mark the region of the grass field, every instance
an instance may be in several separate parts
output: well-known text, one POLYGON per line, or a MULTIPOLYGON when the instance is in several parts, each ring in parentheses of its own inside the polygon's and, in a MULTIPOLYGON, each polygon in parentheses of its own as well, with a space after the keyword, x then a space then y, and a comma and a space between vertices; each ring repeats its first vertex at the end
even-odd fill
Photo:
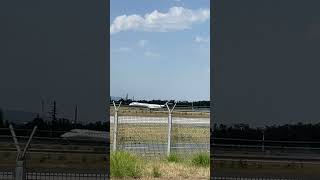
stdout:
MULTIPOLYGON (((201 167, 197 167, 191 166, 181 163, 177 163, 171 162, 173 163, 165 162, 149 162, 145 164, 145 169, 141 177, 137 178, 141 180, 164 179, 192 179, 196 180, 205 179, 210 179, 210 170, 209 168, 201 167), (155 171, 159 171, 156 174, 155 171), (159 174, 156 176, 154 175, 159 174), (157 169, 159 170, 154 170, 157 169)), ((117 178, 113 177, 110 179, 114 180, 127 179, 136 179, 134 178, 127 177, 125 178, 117 178)))
POLYGON ((242 177, 251 176, 258 176, 262 177, 265 175, 277 177, 290 177, 294 178, 301 177, 305 177, 304 179, 308 179, 307 177, 320 177, 319 167, 320 169, 320 164, 309 164, 295 163, 291 162, 289 163, 285 162, 281 163, 277 162, 270 163, 262 162, 256 162, 234 161, 235 162, 227 161, 214 161, 213 167, 214 166, 213 170, 216 175, 233 176, 244 176, 242 177))
MULTIPOLYGON (((167 143, 167 134, 168 129, 167 125, 163 124, 118 124, 118 132, 119 140, 123 143, 127 142, 128 143, 138 143, 136 142, 145 143, 167 143)), ((194 127, 187 125, 174 125, 172 128, 172 143, 210 143, 210 131, 209 127, 194 127)), ((112 143, 113 135, 113 128, 111 128, 110 137, 112 143)))
MULTIPOLYGON (((87 169, 90 170, 99 170, 101 171, 106 169, 107 157, 103 154, 86 154, 64 153, 28 153, 26 157, 26 167, 32 169, 46 169, 57 168, 67 170, 87 169)), ((0 152, 0 168, 6 168, 15 166, 16 152, 0 152)))
MULTIPOLYGON (((121 177, 117 176, 110 179, 129 179, 138 178, 144 180, 157 178, 158 179, 209 179, 209 155, 207 155, 199 161, 199 158, 192 158, 188 159, 180 157, 178 158, 171 158, 171 160, 163 159, 152 160, 146 159, 136 156, 139 160, 142 166, 138 172, 130 173, 130 166, 135 167, 135 160, 126 156, 115 159, 121 171, 120 174, 130 174, 128 176, 121 177), (129 160, 134 163, 128 163, 129 160)), ((29 169, 39 170, 50 169, 60 169, 63 171, 82 172, 86 169, 86 172, 94 172, 101 173, 106 172, 106 166, 109 162, 105 155, 74 154, 70 153, 58 154, 60 153, 44 153, 40 154, 36 153, 29 153, 27 156, 26 167, 29 169)), ((11 167, 13 169, 15 165, 16 152, 0 152, 0 168, 7 168, 11 167)))
POLYGON ((187 158, 178 157, 177 155, 173 155, 169 158, 161 160, 153 160, 155 161, 145 160, 140 158, 134 154, 129 153, 125 152, 117 152, 111 154, 110 165, 111 179, 117 180, 120 179, 130 179, 137 178, 145 180, 157 178, 158 179, 209 179, 210 174, 209 163, 209 154, 199 154, 191 156, 187 158))

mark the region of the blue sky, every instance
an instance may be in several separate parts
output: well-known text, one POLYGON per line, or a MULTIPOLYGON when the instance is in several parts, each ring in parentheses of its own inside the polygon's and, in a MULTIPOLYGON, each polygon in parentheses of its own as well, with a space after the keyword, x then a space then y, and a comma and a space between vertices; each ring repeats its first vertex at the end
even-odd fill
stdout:
POLYGON ((210 92, 210 86, 209 82, 210 74, 210 0, 111 0, 110 17, 110 66, 110 87, 111 95, 125 97, 128 92, 129 98, 142 99, 160 99, 165 100, 169 99, 194 101, 197 100, 209 100, 210 92))

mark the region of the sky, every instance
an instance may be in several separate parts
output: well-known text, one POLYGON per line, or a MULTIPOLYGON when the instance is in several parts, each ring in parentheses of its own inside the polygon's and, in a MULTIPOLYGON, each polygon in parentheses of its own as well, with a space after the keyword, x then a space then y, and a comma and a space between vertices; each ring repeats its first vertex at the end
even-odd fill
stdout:
POLYGON ((202 100, 209 100, 210 93, 210 1, 208 0, 134 0, 111 0, 110 5, 110 88, 111 96, 116 96, 125 97, 127 93, 129 98, 140 99, 157 99, 168 100, 168 99, 193 101, 202 100))
POLYGON ((241 0, 243 1, 217 1, 214 5, 216 9, 216 17, 214 41, 215 52, 213 58, 216 68, 214 75, 215 80, 216 116, 215 122, 228 124, 247 123, 253 126, 260 126, 301 122, 306 123, 320 123, 319 109, 320 95, 319 71, 320 63, 320 55, 319 51, 320 43, 320 13, 318 9, 320 2, 312 0, 308 1, 302 1, 298 0, 286 1, 271 0, 265 1, 241 0))

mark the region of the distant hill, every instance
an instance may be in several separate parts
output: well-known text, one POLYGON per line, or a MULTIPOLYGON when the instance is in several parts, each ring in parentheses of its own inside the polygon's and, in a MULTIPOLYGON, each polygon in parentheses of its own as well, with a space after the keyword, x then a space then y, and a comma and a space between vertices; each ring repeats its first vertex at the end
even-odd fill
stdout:
POLYGON ((28 112, 16 110, 3 110, 3 117, 5 121, 8 120, 9 122, 13 122, 19 124, 26 122, 31 121, 37 116, 37 113, 32 112, 28 112))

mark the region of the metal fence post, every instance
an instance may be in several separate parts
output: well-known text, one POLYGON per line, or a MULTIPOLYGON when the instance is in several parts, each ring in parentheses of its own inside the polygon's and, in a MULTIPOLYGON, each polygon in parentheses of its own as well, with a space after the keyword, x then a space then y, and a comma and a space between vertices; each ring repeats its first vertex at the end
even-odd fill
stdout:
POLYGON ((170 154, 171 146, 171 135, 172 121, 172 115, 170 111, 169 110, 168 119, 168 133, 167 138, 168 136, 167 145, 167 156, 171 155, 170 154))
POLYGON ((15 180, 24 180, 26 179, 25 175, 27 173, 23 170, 25 170, 25 165, 24 160, 17 160, 16 163, 15 173, 14 176, 15 180))
POLYGON ((121 100, 120 103, 118 107, 116 106, 114 101, 113 100, 114 110, 115 108, 114 117, 114 123, 113 138, 113 151, 116 151, 117 149, 117 143, 118 127, 118 111, 122 102, 121 100))
POLYGON ((171 151, 171 141, 172 125, 172 113, 176 105, 176 102, 175 104, 171 110, 170 109, 168 105, 168 103, 166 103, 166 106, 168 110, 168 127, 167 142, 167 156, 169 156, 171 151))
POLYGON ((37 128, 37 126, 34 127, 32 132, 22 153, 21 150, 21 149, 17 140, 16 135, 11 124, 10 124, 9 128, 10 128, 11 133, 13 137, 14 142, 17 149, 17 153, 16 164, 15 172, 14 176, 15 180, 24 180, 26 179, 25 164, 25 157, 27 150, 29 147, 33 136, 37 128))

